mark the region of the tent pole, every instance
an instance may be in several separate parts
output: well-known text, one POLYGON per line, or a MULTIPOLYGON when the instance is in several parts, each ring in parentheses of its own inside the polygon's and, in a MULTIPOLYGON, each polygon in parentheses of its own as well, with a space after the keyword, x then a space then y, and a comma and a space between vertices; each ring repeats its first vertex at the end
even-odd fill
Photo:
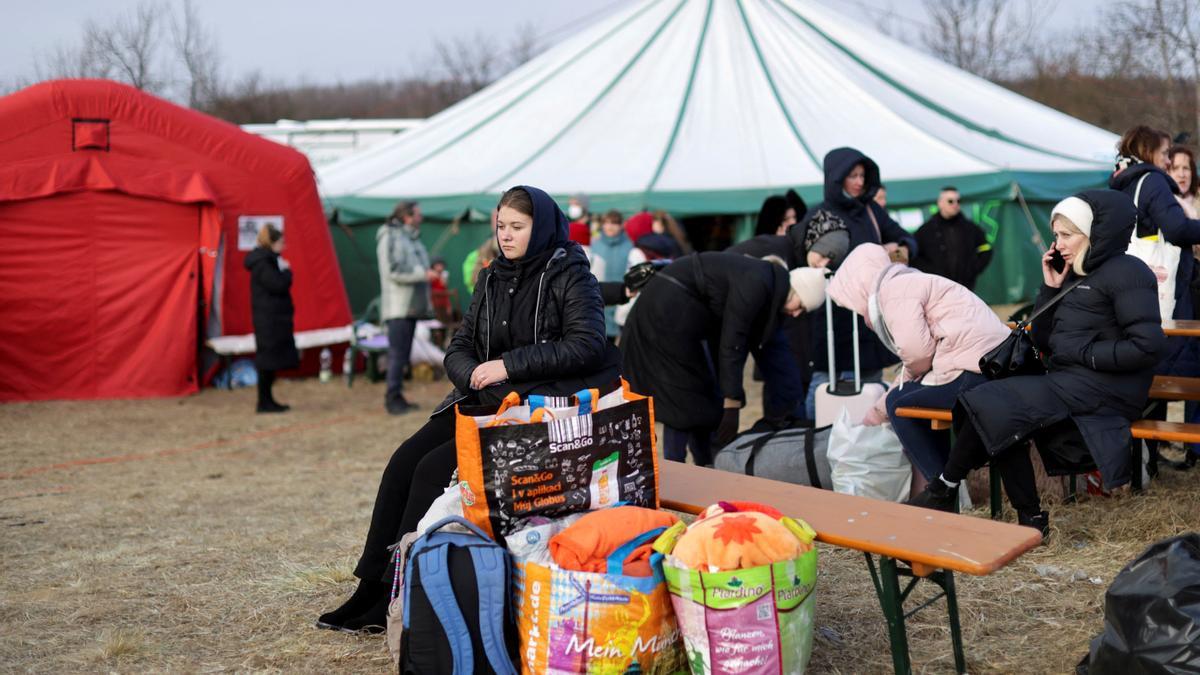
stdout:
POLYGON ((1012 186, 1018 201, 1022 209, 1032 233, 1032 241, 1039 246, 1042 251, 1048 248, 1038 228, 1018 183, 1013 181, 1012 186))

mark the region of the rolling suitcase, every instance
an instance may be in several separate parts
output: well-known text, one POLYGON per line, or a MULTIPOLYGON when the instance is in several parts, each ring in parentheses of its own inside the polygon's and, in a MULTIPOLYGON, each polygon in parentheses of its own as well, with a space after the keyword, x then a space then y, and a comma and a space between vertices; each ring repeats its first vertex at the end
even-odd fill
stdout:
POLYGON ((881 384, 875 383, 863 384, 861 380, 861 370, 859 346, 859 326, 860 316, 853 314, 853 336, 854 376, 853 380, 839 380, 836 364, 833 319, 833 301, 826 295, 825 307, 827 328, 827 347, 829 374, 829 383, 818 388, 815 394, 815 428, 831 426, 840 417, 842 410, 848 410, 852 424, 859 424, 878 399, 886 393, 886 388, 881 384))

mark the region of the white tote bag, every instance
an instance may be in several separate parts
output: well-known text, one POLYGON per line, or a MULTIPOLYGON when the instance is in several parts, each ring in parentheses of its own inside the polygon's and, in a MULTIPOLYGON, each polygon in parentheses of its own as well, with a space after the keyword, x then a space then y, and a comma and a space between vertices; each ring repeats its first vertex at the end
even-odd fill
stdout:
POLYGON ((904 453, 900 440, 889 425, 871 426, 852 424, 849 412, 844 409, 832 428, 829 440, 828 459, 831 469, 831 481, 836 492, 895 502, 906 500, 909 496, 912 477, 912 467, 904 453))
MULTIPOLYGON (((1176 302, 1175 295, 1177 270, 1182 249, 1167 242, 1160 229, 1153 237, 1138 238, 1136 222, 1127 253, 1143 261, 1154 274, 1157 280, 1160 315, 1163 320, 1170 320, 1173 316, 1176 302)), ((1148 174, 1140 179, 1135 190, 1134 205, 1138 207, 1141 188, 1148 174)))

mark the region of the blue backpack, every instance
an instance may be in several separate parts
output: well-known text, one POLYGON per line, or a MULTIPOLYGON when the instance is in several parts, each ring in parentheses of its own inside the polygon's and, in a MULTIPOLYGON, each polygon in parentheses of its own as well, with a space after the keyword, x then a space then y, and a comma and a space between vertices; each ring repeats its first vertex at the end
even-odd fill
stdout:
POLYGON ((413 545, 406 561, 400 671, 405 674, 452 673, 459 675, 493 672, 502 675, 515 675, 518 671, 514 665, 518 644, 514 618, 510 604, 512 563, 508 552, 477 527, 461 517, 450 516, 433 524, 413 545), (449 523, 465 526, 471 533, 438 531, 449 523))

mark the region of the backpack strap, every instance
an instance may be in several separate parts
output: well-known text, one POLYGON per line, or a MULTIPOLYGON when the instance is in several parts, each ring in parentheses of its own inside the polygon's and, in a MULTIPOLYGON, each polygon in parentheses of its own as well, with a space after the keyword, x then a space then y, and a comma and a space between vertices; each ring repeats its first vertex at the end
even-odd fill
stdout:
POLYGON ((479 623, 481 640, 486 657, 493 671, 500 675, 516 675, 516 670, 507 651, 504 629, 507 619, 506 611, 511 572, 509 559, 505 551, 497 546, 474 545, 468 548, 474 565, 479 601, 479 623))
POLYGON ((816 433, 815 428, 810 428, 806 430, 804 442, 804 453, 810 484, 816 488, 821 489, 822 487, 817 468, 815 453, 815 439, 816 433))
MULTIPOLYGON (((420 567, 420 582, 441 625, 451 648, 453 664, 453 674, 458 675, 467 675, 473 671, 474 657, 471 635, 465 620, 460 610, 451 584, 448 561, 448 545, 442 545, 422 552, 419 557, 420 567)), ((407 620, 408 608, 406 603, 405 611, 407 620)))

